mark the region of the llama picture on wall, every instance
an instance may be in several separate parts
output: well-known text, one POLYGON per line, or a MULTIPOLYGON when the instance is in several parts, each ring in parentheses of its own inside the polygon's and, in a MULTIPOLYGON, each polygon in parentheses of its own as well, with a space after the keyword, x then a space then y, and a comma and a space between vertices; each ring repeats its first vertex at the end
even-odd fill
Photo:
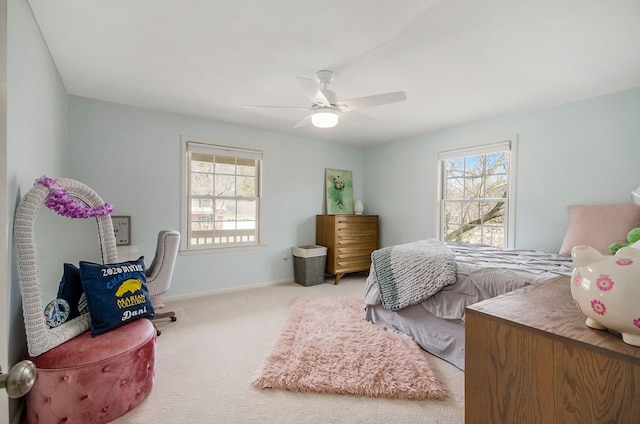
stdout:
POLYGON ((352 171, 329 169, 325 169, 325 179, 327 214, 354 214, 352 171))

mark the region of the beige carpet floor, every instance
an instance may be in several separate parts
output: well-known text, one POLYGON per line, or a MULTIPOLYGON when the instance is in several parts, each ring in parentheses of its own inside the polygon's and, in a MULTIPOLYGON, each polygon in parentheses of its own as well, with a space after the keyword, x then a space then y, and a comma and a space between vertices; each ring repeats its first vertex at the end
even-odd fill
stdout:
POLYGON ((424 353, 434 368, 437 377, 449 393, 448 400, 394 400, 354 396, 291 392, 279 390, 261 390, 250 387, 250 380, 273 345, 293 300, 298 297, 329 296, 364 296, 365 277, 356 274, 344 277, 337 286, 332 284, 332 279, 321 285, 306 287, 294 283, 164 302, 167 310, 176 311, 178 322, 160 321, 159 326, 163 333, 157 341, 156 381, 152 392, 141 405, 114 422, 118 424, 133 423, 297 423, 419 423, 458 424, 464 422, 464 373, 446 362, 424 353))

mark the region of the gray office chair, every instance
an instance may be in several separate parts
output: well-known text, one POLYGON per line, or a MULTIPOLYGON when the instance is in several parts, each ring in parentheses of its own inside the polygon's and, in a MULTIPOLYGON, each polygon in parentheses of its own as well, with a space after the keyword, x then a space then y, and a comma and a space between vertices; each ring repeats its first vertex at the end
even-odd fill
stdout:
MULTIPOLYGON (((156 251, 153 261, 146 271, 147 283, 150 294, 156 310, 154 320, 164 319, 168 318, 174 323, 177 319, 176 315, 174 311, 160 312, 157 310, 165 305, 158 301, 160 296, 168 291, 170 287, 175 263, 179 247, 180 237, 180 233, 172 230, 162 230, 158 235, 156 251)), ((156 327, 158 337, 162 332, 156 327)))

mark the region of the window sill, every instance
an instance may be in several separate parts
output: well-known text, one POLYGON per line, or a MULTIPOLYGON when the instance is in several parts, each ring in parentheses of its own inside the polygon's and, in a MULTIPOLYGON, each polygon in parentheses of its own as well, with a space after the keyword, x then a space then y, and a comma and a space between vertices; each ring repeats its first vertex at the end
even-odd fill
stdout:
POLYGON ((220 247, 216 247, 197 249, 180 249, 180 255, 182 256, 193 255, 222 253, 237 252, 250 251, 261 250, 265 248, 267 244, 258 244, 256 245, 236 246, 220 247))

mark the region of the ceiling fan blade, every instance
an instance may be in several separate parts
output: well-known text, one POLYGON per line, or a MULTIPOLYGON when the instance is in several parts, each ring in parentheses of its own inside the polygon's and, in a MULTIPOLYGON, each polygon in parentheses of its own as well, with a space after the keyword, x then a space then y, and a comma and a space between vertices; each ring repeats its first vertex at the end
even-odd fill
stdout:
POLYGON ((310 110, 309 109, 309 107, 295 106, 282 106, 262 105, 242 105, 242 107, 246 109, 257 108, 267 108, 286 109, 310 110))
POLYGON ((308 124, 311 120, 311 114, 310 114, 302 120, 297 123, 294 127, 295 128, 297 128, 308 125, 308 124))
POLYGON ((399 91, 395 92, 392 92, 368 96, 341 101, 336 105, 340 108, 342 112, 348 112, 369 107, 373 107, 396 102, 405 101, 407 97, 404 91, 399 91))
POLYGON ((330 106, 330 102, 322 92, 315 81, 307 78, 301 77, 296 77, 298 80, 303 90, 310 100, 315 104, 326 106, 330 106))

